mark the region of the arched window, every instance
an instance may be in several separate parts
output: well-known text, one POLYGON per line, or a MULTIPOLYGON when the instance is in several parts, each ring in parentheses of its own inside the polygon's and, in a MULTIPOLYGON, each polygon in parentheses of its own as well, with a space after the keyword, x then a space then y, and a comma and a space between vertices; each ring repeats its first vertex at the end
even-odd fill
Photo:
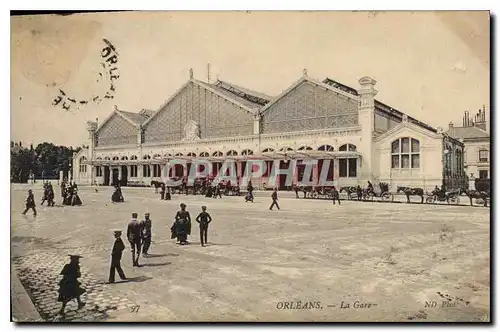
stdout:
POLYGON ((130 159, 131 160, 137 160, 138 159, 136 155, 132 155, 130 159))
POLYGON ((176 153, 175 156, 183 156, 183 154, 179 152, 180 153, 176 153))
POLYGON ((233 150, 229 150, 231 151, 228 151, 226 155, 229 156, 236 156, 238 155, 237 151, 233 150))
POLYGON ((161 155, 159 154, 154 154, 153 157, 153 159, 160 159, 161 157, 161 155))
POLYGON ((192 152, 189 152, 187 155, 187 156, 192 157, 196 157, 196 154, 192 152))
POLYGON ((319 151, 333 152, 334 150, 334 148, 332 146, 328 145, 323 145, 318 148, 319 151))
POLYGON ((165 153, 164 156, 166 158, 171 157, 171 154, 169 153, 165 153))
POLYGON ((252 150, 248 149, 244 149, 246 150, 243 150, 241 154, 244 156, 252 155, 254 154, 252 150))
POLYGON ((97 157, 96 160, 102 160, 102 158, 101 157, 97 157))
POLYGON ((114 156, 112 160, 115 161, 119 160, 119 157, 118 156, 114 156))
POLYGON ((340 145, 339 151, 343 151, 356 152, 357 148, 355 145, 351 144, 345 144, 341 146, 340 145))
POLYGON ((120 159, 123 160, 128 160, 128 157, 126 156, 124 156, 120 159))
POLYGON ((148 160, 151 159, 150 155, 144 155, 143 158, 144 160, 148 160))
POLYGON ((269 153, 274 152, 274 149, 270 148, 267 148, 263 150, 263 153, 269 153))
POLYGON ((391 147, 391 168, 395 169, 399 169, 420 168, 420 142, 416 139, 407 137, 399 138, 392 142, 391 147))
POLYGON ((289 147, 284 147, 279 150, 282 152, 293 151, 293 149, 289 147))
POLYGON ((479 162, 484 163, 488 162, 489 158, 489 153, 488 149, 484 148, 480 148, 482 149, 479 149, 479 162))
POLYGON ((209 157, 209 153, 207 152, 201 152, 200 155, 200 157, 209 157))
POLYGON ((106 156, 105 158, 104 156, 104 160, 110 160, 110 157, 106 156))
POLYGON ((309 146, 302 146, 297 149, 300 151, 309 150, 313 150, 313 148, 309 146))
POLYGON ((86 157, 82 156, 79 160, 79 172, 82 173, 86 173, 87 171, 87 165, 83 163, 88 159, 86 157))
POLYGON ((213 153, 213 156, 216 157, 222 157, 223 155, 224 154, 220 151, 217 151, 213 153))

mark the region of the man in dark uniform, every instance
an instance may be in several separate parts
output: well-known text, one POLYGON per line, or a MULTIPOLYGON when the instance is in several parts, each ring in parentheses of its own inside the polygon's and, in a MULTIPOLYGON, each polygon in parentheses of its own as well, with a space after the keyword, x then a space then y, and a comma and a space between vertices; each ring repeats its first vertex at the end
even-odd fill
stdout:
POLYGON ((339 205, 341 204, 340 201, 339 197, 339 193, 335 186, 334 185, 332 191, 333 205, 335 205, 335 201, 337 200, 339 205))
POLYGON ((25 215, 29 209, 32 209, 35 217, 37 216, 37 214, 34 196, 32 191, 31 188, 28 192, 28 196, 26 200, 26 207, 23 213, 21 214, 25 215))
POLYGON ((48 201, 48 182, 44 182, 43 185, 44 192, 41 203, 41 205, 42 207, 44 203, 47 199, 48 201))
POLYGON ((209 213, 206 212, 206 206, 202 206, 202 212, 196 217, 196 221, 199 223, 200 231, 200 238, 201 246, 204 246, 204 244, 207 244, 207 240, 208 226, 212 219, 209 213))
POLYGON ((145 213, 145 220, 141 221, 142 240, 143 246, 143 255, 145 258, 148 254, 148 251, 150 247, 151 243, 152 232, 151 231, 152 225, 152 221, 150 218, 150 213, 145 213))
POLYGON ((128 224, 127 233, 127 237, 131 247, 132 254, 133 266, 139 266, 139 259, 141 251, 141 225, 137 219, 138 213, 132 213, 132 221, 128 224))
POLYGON ((109 283, 115 283, 115 269, 119 275, 121 280, 125 280, 127 279, 121 267, 121 263, 122 253, 125 248, 125 246, 121 238, 122 231, 114 231, 115 240, 114 245, 112 249, 111 258, 111 264, 109 278, 109 283))
POLYGON ((361 201, 363 197, 363 192, 359 184, 356 188, 357 196, 358 201, 361 201))
POLYGON ((272 203, 269 209, 272 210, 275 205, 280 211, 280 209, 278 203, 278 199, 277 188, 275 188, 271 196, 272 198, 272 203))
POLYGON ((163 200, 165 199, 165 195, 166 191, 165 183, 162 182, 160 186, 161 188, 160 194, 161 196, 161 198, 159 199, 163 200))
POLYGON ((54 200, 54 198, 55 196, 53 187, 51 183, 48 183, 48 194, 47 198, 48 202, 48 205, 53 207, 55 203, 54 200))

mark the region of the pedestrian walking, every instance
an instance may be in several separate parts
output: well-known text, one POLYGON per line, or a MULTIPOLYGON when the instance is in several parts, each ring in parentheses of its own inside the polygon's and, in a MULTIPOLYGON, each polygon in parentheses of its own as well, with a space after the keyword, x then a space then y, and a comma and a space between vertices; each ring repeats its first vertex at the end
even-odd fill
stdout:
POLYGON ((272 203, 269 209, 272 210, 275 205, 280 211, 280 208, 278 204, 278 199, 277 188, 275 188, 271 196, 272 198, 272 203))
POLYGON ((138 213, 132 213, 132 221, 128 224, 127 233, 127 237, 131 247, 133 266, 139 266, 139 259, 141 251, 141 225, 137 219, 138 213))
POLYGON ((212 218, 208 212, 206 212, 206 206, 202 206, 202 212, 196 217, 196 221, 199 223, 200 233, 200 238, 201 246, 203 246, 208 243, 207 238, 208 228, 209 224, 212 220, 212 218))
POLYGON ((21 214, 26 215, 26 214, 30 208, 31 209, 33 210, 34 217, 38 216, 37 215, 36 206, 34 197, 33 193, 31 189, 29 189, 28 192, 28 196, 26 200, 26 207, 23 213, 21 214))
POLYGON ((115 272, 117 272, 121 280, 125 280, 127 279, 122 269, 121 265, 122 253, 125 248, 125 246, 121 238, 122 231, 118 230, 114 231, 115 241, 112 249, 111 258, 111 263, 109 276, 108 283, 115 283, 115 272))
POLYGON ((150 254, 148 252, 151 244, 152 232, 151 230, 152 226, 152 221, 150 218, 150 213, 145 213, 145 218, 141 223, 142 240, 143 246, 143 256, 145 257, 150 254))
POLYGON ((333 186, 332 191, 332 197, 333 205, 335 205, 335 201, 338 201, 339 206, 340 204, 339 193, 335 186, 333 186))
POLYGON ((64 316, 65 312, 65 309, 68 302, 74 299, 77 299, 78 305, 78 309, 82 308, 85 304, 81 299, 81 295, 85 293, 85 289, 80 287, 81 283, 77 279, 81 277, 79 259, 83 256, 75 255, 70 255, 70 263, 66 264, 60 274, 64 276, 59 283, 59 292, 58 301, 63 303, 59 313, 64 316))

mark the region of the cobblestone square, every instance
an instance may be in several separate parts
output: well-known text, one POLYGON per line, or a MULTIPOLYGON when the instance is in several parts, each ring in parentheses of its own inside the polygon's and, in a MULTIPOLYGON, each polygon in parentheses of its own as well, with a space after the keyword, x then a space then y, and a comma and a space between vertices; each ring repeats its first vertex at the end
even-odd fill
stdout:
POLYGON ((52 208, 39 206, 42 193, 40 185, 12 185, 11 253, 12 265, 42 318, 47 321, 341 321, 484 321, 490 318, 490 209, 461 206, 406 204, 383 204, 349 201, 333 206, 331 201, 295 199, 294 194, 280 193, 280 210, 269 211, 270 192, 258 192, 254 203, 245 203, 243 197, 206 198, 199 196, 173 196, 172 201, 160 201, 153 188, 123 188, 125 203, 113 204, 110 200, 112 188, 80 187, 80 194, 84 205, 79 207, 60 206, 60 189, 56 187, 56 206, 52 208), (88 291, 82 296, 87 305, 78 311, 75 303, 68 304, 66 318, 58 317, 57 292, 61 269, 68 260, 68 254, 81 254, 82 286, 88 291), (197 224, 193 222, 189 246, 180 246, 170 239, 170 228, 180 202, 185 202, 193 220, 205 204, 214 220, 209 229, 208 246, 200 247, 197 224), (153 240, 149 258, 140 258, 141 267, 132 267, 130 248, 126 239, 126 228, 133 211, 141 218, 149 211, 153 224, 153 240), (114 229, 121 229, 126 247, 122 261, 123 268, 130 282, 107 284, 114 229), (34 188, 38 216, 21 216, 26 192, 34 188))

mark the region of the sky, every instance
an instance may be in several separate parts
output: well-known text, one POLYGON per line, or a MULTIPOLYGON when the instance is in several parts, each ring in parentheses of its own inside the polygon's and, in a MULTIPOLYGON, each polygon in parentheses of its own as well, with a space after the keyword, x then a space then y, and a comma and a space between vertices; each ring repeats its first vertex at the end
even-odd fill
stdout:
POLYGON ((116 104, 120 110, 136 112, 144 108, 156 110, 189 79, 189 69, 193 68, 195 79, 207 81, 207 64, 210 63, 212 82, 217 78, 276 97, 302 76, 305 67, 310 77, 320 80, 328 77, 355 88, 359 88, 358 79, 366 75, 377 80, 378 100, 433 126, 447 128, 450 121, 461 126, 464 110, 474 113, 485 104, 489 119, 490 81, 490 32, 488 12, 126 12, 121 13, 78 14, 67 16, 46 15, 11 17, 11 139, 26 144, 48 141, 56 144, 78 146, 87 143, 86 121, 98 119, 100 123, 110 115, 116 104), (105 45, 103 39, 110 41, 116 48, 119 78, 115 80, 114 99, 104 99, 99 104, 92 102, 68 111, 53 103, 60 88, 77 100, 88 100, 109 90, 106 79, 99 79, 101 51, 105 45))

